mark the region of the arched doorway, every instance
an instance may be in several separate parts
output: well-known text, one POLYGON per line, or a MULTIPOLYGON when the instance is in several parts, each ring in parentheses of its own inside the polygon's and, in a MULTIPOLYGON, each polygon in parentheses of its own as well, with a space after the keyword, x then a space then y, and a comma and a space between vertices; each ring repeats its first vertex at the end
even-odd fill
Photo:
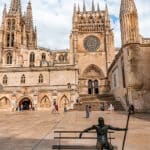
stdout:
POLYGON ((51 106, 51 102, 48 97, 49 96, 45 96, 41 99, 40 103, 40 107, 45 109, 49 109, 51 106))
POLYGON ((0 99, 0 109, 6 109, 10 108, 10 100, 6 97, 4 97, 0 99))
POLYGON ((69 100, 65 94, 64 97, 63 95, 59 102, 59 108, 63 108, 62 109, 66 106, 67 108, 69 104, 69 100))
POLYGON ((94 92, 95 94, 99 94, 99 84, 98 80, 95 80, 94 83, 94 92))
POLYGON ((86 90, 89 95, 96 95, 101 93, 101 88, 103 84, 103 81, 102 81, 105 77, 105 76, 101 68, 100 68, 96 65, 94 64, 92 64, 88 66, 87 67, 83 72, 82 77, 82 79, 80 79, 81 86, 80 91, 82 94, 82 90, 85 94, 85 88, 87 88, 87 90, 86 90))
POLYGON ((93 82, 93 80, 89 80, 88 83, 88 94, 90 95, 95 94, 99 94, 99 84, 98 80, 94 80, 93 82))
POLYGON ((32 109, 32 103, 30 99, 28 98, 23 98, 19 103, 19 108, 22 110, 28 110, 32 109))
POLYGON ((89 95, 93 94, 93 87, 92 80, 89 80, 88 83, 88 94, 91 94, 89 95))

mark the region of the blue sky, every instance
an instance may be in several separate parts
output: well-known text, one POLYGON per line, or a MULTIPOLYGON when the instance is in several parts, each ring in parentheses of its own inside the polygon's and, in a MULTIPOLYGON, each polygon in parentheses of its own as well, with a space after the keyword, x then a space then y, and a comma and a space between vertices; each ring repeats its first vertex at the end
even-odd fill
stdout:
MULTIPOLYGON (((33 9, 33 15, 34 23, 37 27, 38 35, 38 45, 44 47, 52 49, 64 49, 69 48, 69 36, 71 32, 72 26, 72 17, 73 7, 74 1, 79 2, 81 9, 82 7, 82 1, 84 0, 31 0, 33 9)), ((140 33, 145 37, 150 37, 150 10, 149 8, 150 4, 150 0, 135 0, 136 5, 138 10, 139 18, 140 33)), ((118 47, 121 45, 120 38, 119 15, 120 3, 121 0, 107 0, 109 12, 111 17, 111 22, 115 37, 115 46, 118 47)), ((9 8, 10 4, 10 0, 0 0, 0 12, 2 12, 3 6, 5 2, 7 4, 7 8, 9 8)), ((100 3, 100 9, 103 10, 105 5, 105 0, 95 0, 95 8, 98 2, 100 3)), ((28 0, 21 0, 23 9, 22 12, 26 11, 26 6, 28 2, 28 0)), ((90 10, 91 6, 92 0, 85 0, 86 2, 87 9, 90 10)), ((1 21, 2 17, 1 18, 2 13, 0 13, 0 23, 1 25, 1 21)))

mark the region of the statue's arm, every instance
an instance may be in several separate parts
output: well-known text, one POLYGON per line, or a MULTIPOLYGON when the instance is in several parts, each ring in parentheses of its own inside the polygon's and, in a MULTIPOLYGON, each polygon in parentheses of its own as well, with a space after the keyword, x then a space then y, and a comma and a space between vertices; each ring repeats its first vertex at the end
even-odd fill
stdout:
POLYGON ((86 129, 81 132, 80 133, 79 137, 81 138, 83 133, 88 132, 88 131, 96 129, 95 125, 91 127, 86 129))
POLYGON ((110 130, 121 131, 126 131, 127 129, 126 128, 122 128, 114 127, 109 125, 108 127, 110 130))

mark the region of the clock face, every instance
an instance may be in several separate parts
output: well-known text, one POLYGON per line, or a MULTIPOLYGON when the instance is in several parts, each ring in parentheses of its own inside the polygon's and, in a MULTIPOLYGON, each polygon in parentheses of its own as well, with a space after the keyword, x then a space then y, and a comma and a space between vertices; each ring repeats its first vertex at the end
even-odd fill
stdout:
POLYGON ((97 50, 100 46, 100 40, 95 36, 89 36, 85 38, 84 41, 84 45, 85 49, 89 51, 89 52, 93 52, 97 50))

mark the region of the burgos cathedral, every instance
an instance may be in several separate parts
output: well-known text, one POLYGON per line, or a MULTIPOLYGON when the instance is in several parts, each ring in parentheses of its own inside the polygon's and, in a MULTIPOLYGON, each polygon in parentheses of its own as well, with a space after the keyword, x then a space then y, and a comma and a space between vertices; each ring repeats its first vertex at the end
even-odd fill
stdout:
POLYGON ((60 110, 63 109, 65 105, 69 109, 84 110, 85 105, 90 104, 93 110, 100 110, 101 106, 107 107, 111 104, 113 104, 116 110, 126 110, 130 104, 134 105, 137 112, 150 112, 150 38, 145 38, 139 33, 138 14, 134 0, 121 0, 120 13, 121 38, 122 42, 121 48, 115 48, 114 41, 114 34, 111 27, 108 7, 106 5, 105 10, 100 10, 99 5, 95 6, 94 0, 92 2, 91 10, 86 10, 86 5, 84 0, 82 9, 75 4, 72 19, 72 29, 70 37, 70 42, 69 49, 55 51, 44 48, 38 48, 37 37, 38 32, 33 24, 32 12, 32 8, 30 0, 27 6, 26 13, 22 15, 21 0, 12 0, 8 10, 4 5, 2 16, 2 20, 0 28, 0 110, 15 111, 21 108, 25 110, 32 108, 35 110, 50 110, 56 102, 60 110))

